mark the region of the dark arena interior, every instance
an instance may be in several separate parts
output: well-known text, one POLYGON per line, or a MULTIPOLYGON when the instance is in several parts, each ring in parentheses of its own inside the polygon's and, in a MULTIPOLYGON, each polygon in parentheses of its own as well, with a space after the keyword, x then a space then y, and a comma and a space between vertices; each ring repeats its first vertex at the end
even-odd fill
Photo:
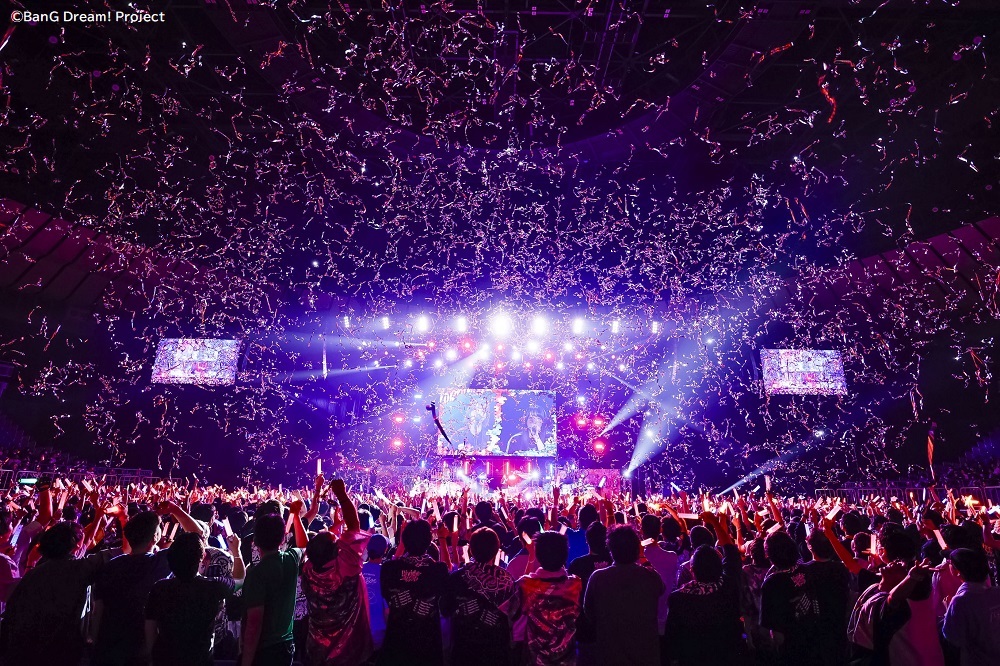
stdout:
MULTIPOLYGON (((164 517, 146 558, 179 551, 192 530, 238 565, 241 536, 248 566, 243 606, 253 606, 254 525, 272 501, 290 539, 317 552, 297 561, 309 613, 296 619, 295 660, 304 664, 881 664, 1000 664, 1000 639, 956 638, 957 592, 939 579, 972 581, 970 558, 985 553, 995 580, 992 525, 1000 513, 1000 400, 996 366, 1000 335, 1000 6, 993 0, 339 0, 229 0, 14 2, 0 25, 0 493, 0 552, 14 567, 1 599, 14 598, 0 624, 1 663, 171 664, 284 664, 268 601, 263 630, 229 604, 206 653, 170 653, 167 591, 148 597, 147 636, 106 638, 108 620, 142 628, 142 606, 118 608, 97 571, 87 601, 54 652, 25 657, 32 594, 15 585, 45 565, 137 556, 124 525, 154 509, 164 517), (389 600, 384 646, 367 610, 368 634, 323 606, 320 541, 340 558, 365 538, 387 540, 386 566, 419 554, 404 549, 402 533, 432 527, 434 560, 460 579, 481 564, 472 533, 488 528, 499 534, 501 569, 537 548, 518 522, 539 511, 538 553, 569 534, 569 562, 586 555, 584 507, 595 507, 616 567, 633 533, 644 539, 639 559, 664 579, 657 639, 625 641, 614 627, 639 625, 613 596, 640 580, 626 577, 581 588, 575 637, 519 633, 509 599, 482 599, 516 628, 489 648, 464 641, 461 598, 431 603, 455 633, 400 652, 400 606, 389 600), (704 635, 711 650, 693 654, 670 636, 699 631, 700 606, 667 621, 666 602, 687 589, 660 569, 660 552, 675 553, 682 572, 698 545, 696 525, 709 532, 717 559, 742 546, 746 566, 762 566, 763 543, 790 535, 803 561, 837 563, 854 578, 841 632, 778 616, 780 600, 742 609, 743 634, 704 635), (900 539, 886 523, 937 551, 899 576, 905 592, 933 577, 943 631, 939 648, 916 645, 925 662, 900 656, 903 629, 867 646, 846 638, 847 614, 869 583, 883 586, 894 609, 905 594, 891 584, 900 539), (72 558, 56 558, 53 543, 66 522, 81 529, 72 558)), ((818 591, 841 574, 815 568, 804 579, 818 591)), ((978 618, 1000 636, 1000 597, 978 618)), ((540 584, 523 561, 511 586, 540 584)), ((819 592, 823 627, 839 622, 819 592)), ((528 591, 517 610, 532 618, 528 591)))

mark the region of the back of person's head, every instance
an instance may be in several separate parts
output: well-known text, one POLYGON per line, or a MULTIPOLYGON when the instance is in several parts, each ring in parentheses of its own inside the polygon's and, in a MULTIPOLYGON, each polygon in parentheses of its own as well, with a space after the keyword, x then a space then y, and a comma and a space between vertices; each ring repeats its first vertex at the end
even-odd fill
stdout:
POLYGON ((615 564, 620 565, 634 564, 639 559, 641 541, 635 530, 630 525, 616 525, 608 532, 607 541, 608 549, 615 564))
POLYGON ((380 534, 375 534, 370 539, 367 546, 367 552, 369 560, 376 560, 384 558, 389 546, 389 542, 387 538, 380 534))
POLYGON ((144 511, 129 519, 123 530, 124 537, 128 540, 130 546, 134 549, 140 549, 145 547, 152 543, 156 537, 156 533, 160 523, 160 518, 155 512, 149 511, 144 511))
POLYGON ((966 548, 968 545, 967 532, 958 526, 953 524, 947 524, 940 527, 940 532, 947 547, 951 549, 966 548))
POLYGON ((424 555, 432 543, 432 532, 430 524, 425 520, 420 519, 408 522, 404 529, 401 537, 407 555, 420 557, 424 555))
POLYGON ((62 513, 62 519, 68 522, 76 522, 80 515, 76 507, 72 506, 65 506, 62 513))
POLYGON ((211 525, 215 518, 216 513, 213 505, 204 503, 194 503, 191 507, 190 515, 196 520, 204 522, 211 525))
POLYGON ((841 518, 841 525, 846 535, 853 536, 864 529, 861 516, 853 512, 846 512, 841 518))
POLYGON ((765 538, 761 536, 758 536, 751 541, 748 550, 748 554, 752 563, 756 567, 764 567, 769 565, 765 549, 765 538))
POLYGON ((526 514, 517 524, 518 535, 526 535, 532 537, 542 530, 541 522, 532 516, 526 514))
POLYGON ((831 543, 825 534, 818 530, 814 530, 807 536, 806 541, 810 551, 813 554, 814 558, 827 560, 836 558, 836 553, 831 543))
POLYGON ((765 540, 765 552, 772 565, 779 569, 787 569, 793 567, 798 561, 798 549, 793 539, 785 532, 779 530, 767 536, 765 540))
POLYGON ((262 516, 270 514, 276 514, 280 515, 282 512, 280 503, 276 500, 268 500, 257 506, 254 515, 255 519, 262 516))
POLYGON ((186 532, 177 536, 166 555, 169 566, 175 577, 181 579, 190 579, 195 577, 205 554, 205 543, 200 534, 186 532))
POLYGON ((78 542, 78 534, 72 523, 58 522, 39 537, 38 544, 41 555, 47 559, 64 559, 71 556, 77 548, 78 542))
POLYGON ((585 538, 591 553, 606 553, 606 544, 608 533, 607 527, 599 521, 595 521, 587 529, 585 533, 585 538))
POLYGON ((492 522, 493 512, 493 506, 491 502, 484 500, 479 502, 475 506, 475 515, 479 521, 483 523, 492 522))
POLYGON ((696 549, 703 545, 715 546, 716 538, 707 527, 700 525, 695 525, 690 531, 691 549, 696 549))
POLYGON ((371 513, 367 510, 359 510, 358 513, 360 528, 363 531, 367 531, 372 528, 373 521, 373 517, 371 513))
POLYGON ((696 581, 700 583, 713 583, 718 581, 722 577, 723 571, 722 559, 716 548, 706 545, 702 545, 696 549, 692 555, 691 561, 692 573, 696 581))
POLYGON ((488 527, 481 527, 474 530, 469 537, 469 551, 475 562, 482 564, 493 564, 500 547, 500 541, 498 536, 495 531, 488 527))
MULTIPOLYGON (((531 507, 524 511, 522 517, 532 517, 536 519, 540 524, 544 523, 545 519, 545 513, 541 508, 537 507, 531 507)), ((517 521, 520 522, 520 519, 517 521)))
POLYGON ((648 514, 643 516, 641 522, 641 531, 644 538, 657 540, 660 536, 661 522, 657 516, 648 514))
POLYGON ((538 534, 535 539, 535 550, 536 558, 543 569, 550 571, 559 571, 566 563, 568 555, 568 540, 566 536, 558 532, 544 531, 538 534))
POLYGON ((665 540, 675 540, 681 536, 681 528, 679 522, 671 516, 664 516, 661 521, 661 532, 665 540))
POLYGON ((599 519, 599 515, 597 509, 591 504, 586 504, 582 507, 581 507, 578 514, 580 527, 585 530, 589 525, 599 519))
POLYGON ((903 524, 905 520, 905 517, 902 511, 893 507, 887 509, 885 514, 888 521, 896 523, 903 524))
POLYGON ((987 557, 983 551, 965 548, 959 548, 952 551, 948 557, 951 565, 964 581, 971 583, 985 583, 989 576, 989 566, 987 557))
POLYGON ((855 556, 859 557, 867 555, 871 548, 871 535, 865 532, 859 532, 853 536, 851 543, 851 547, 855 556))
POLYGON ((260 515, 255 519, 254 530, 254 542, 261 551, 273 551, 278 549, 282 543, 285 537, 285 522, 279 514, 275 513, 260 515))
POLYGON ((329 532, 320 532, 308 542, 306 549, 306 555, 315 568, 321 569, 326 567, 329 563, 337 557, 339 550, 337 541, 333 534, 329 532))
MULTIPOLYGON (((902 562, 913 562, 916 557, 917 549, 914 543, 906 534, 901 531, 890 529, 883 529, 880 535, 880 543, 885 556, 885 560, 889 562, 899 561, 902 562)), ((888 527, 892 523, 885 525, 888 527)))

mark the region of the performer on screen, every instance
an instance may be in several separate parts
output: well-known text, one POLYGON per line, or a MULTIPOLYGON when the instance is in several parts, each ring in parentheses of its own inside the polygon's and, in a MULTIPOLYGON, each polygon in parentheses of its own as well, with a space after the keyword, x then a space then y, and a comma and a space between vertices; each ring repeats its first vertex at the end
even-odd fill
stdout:
POLYGON ((490 405, 485 399, 473 399, 465 415, 465 421, 456 433, 456 438, 458 449, 469 453, 482 452, 488 448, 490 443, 490 435, 489 431, 492 425, 490 405))
POLYGON ((541 431, 544 422, 541 414, 533 408, 528 413, 525 419, 525 427, 519 432, 510 437, 506 444, 505 454, 531 454, 538 455, 544 453, 546 449, 546 443, 543 439, 541 431))

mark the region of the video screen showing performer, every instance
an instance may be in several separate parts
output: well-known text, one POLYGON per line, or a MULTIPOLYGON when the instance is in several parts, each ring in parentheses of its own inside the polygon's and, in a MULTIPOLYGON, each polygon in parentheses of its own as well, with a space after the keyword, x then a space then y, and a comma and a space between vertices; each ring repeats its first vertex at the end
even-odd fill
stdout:
POLYGON ((453 389, 443 391, 438 399, 441 424, 452 443, 439 435, 438 444, 438 455, 483 455, 554 456, 556 452, 556 426, 555 397, 552 392, 497 389, 453 389))

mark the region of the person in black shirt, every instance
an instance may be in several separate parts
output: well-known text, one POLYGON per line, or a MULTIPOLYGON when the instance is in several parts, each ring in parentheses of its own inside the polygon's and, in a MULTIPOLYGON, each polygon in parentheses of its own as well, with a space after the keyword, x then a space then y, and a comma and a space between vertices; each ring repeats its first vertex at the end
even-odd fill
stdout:
POLYGON ((145 659, 143 613, 149 593, 154 583, 168 576, 170 572, 165 550, 153 552, 154 547, 160 536, 160 518, 154 511, 138 513, 128 521, 123 531, 132 552, 112 559, 104 568, 94 587, 95 609, 95 623, 98 627, 93 663, 97 666, 126 666, 143 663, 145 659))
POLYGON ((513 594, 515 582, 505 570, 494 564, 500 545, 498 536, 490 528, 480 527, 470 535, 469 546, 473 561, 451 574, 442 604, 445 614, 453 617, 452 631, 453 637, 452 664, 477 664, 481 666, 509 666, 511 659, 511 631, 507 616, 498 607, 513 594))
POLYGON ((381 590, 389 608, 383 647, 378 660, 379 666, 440 666, 443 662, 443 648, 440 621, 440 601, 447 585, 448 569, 446 565, 431 558, 427 553, 432 541, 431 527, 426 520, 414 520, 404 527, 402 537, 405 554, 399 559, 383 563, 380 575, 381 590))
POLYGON ((743 638, 743 625, 740 615, 739 590, 742 560, 729 532, 714 515, 706 513, 701 516, 703 520, 715 526, 719 544, 723 553, 722 557, 714 546, 704 545, 697 548, 692 557, 692 569, 694 580, 683 585, 670 594, 664 643, 671 653, 671 657, 683 666, 730 666, 741 663, 746 647, 743 638))
POLYGON ((781 530, 768 536, 765 541, 765 551, 773 566, 761 588, 761 606, 760 625, 769 631, 780 664, 791 666, 818 662, 820 649, 814 640, 820 630, 819 602, 813 585, 798 557, 798 548, 792 537, 781 530))
POLYGON ((817 659, 814 663, 836 666, 846 663, 848 656, 847 623, 850 588, 850 574, 845 566, 836 559, 836 554, 828 538, 820 530, 814 530, 807 537, 806 542, 813 560, 803 565, 807 579, 815 593, 818 604, 819 622, 816 634, 812 639, 816 647, 817 659))
POLYGON ((200 534, 185 533, 178 536, 175 542, 167 552, 167 558, 173 578, 158 581, 153 586, 146 604, 146 646, 151 648, 152 666, 212 666, 215 620, 224 601, 231 591, 225 583, 198 576, 198 569, 205 553, 205 545, 200 534))

